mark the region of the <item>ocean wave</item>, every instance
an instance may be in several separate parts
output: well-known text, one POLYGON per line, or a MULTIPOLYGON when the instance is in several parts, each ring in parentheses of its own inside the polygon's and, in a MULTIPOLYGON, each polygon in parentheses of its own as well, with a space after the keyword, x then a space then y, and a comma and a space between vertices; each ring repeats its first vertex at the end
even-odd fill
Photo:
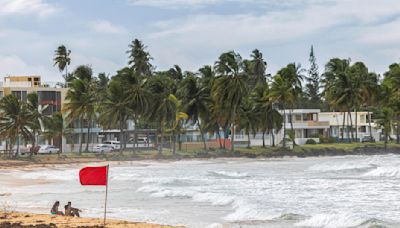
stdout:
POLYGON ((280 215, 274 214, 272 214, 261 210, 254 205, 247 202, 243 200, 236 199, 233 203, 233 207, 235 210, 233 213, 229 214, 222 219, 224 219, 228 221, 236 222, 241 221, 256 221, 271 220, 279 216, 280 215))
POLYGON ((229 205, 233 203, 235 199, 234 197, 218 193, 200 192, 192 190, 185 189, 169 188, 161 187, 157 185, 147 185, 139 188, 136 192, 142 192, 149 193, 151 197, 164 198, 176 197, 181 198, 191 198, 194 202, 198 202, 209 203, 215 206, 225 206, 229 205))
POLYGON ((341 214, 321 214, 313 215, 312 217, 299 222, 295 223, 295 226, 306 227, 321 227, 328 228, 349 227, 356 227, 366 221, 364 218, 351 214, 343 213, 341 214))
POLYGON ((231 171, 210 171, 209 173, 213 176, 223 177, 234 178, 238 178, 249 177, 249 175, 250 174, 246 173, 231 171))
POLYGON ((362 176, 377 177, 393 177, 400 178, 400 167, 377 167, 377 168, 366 173, 362 176))
POLYGON ((78 180, 79 178, 79 171, 77 170, 51 170, 53 171, 46 170, 48 171, 43 171, 27 172, 20 175, 19 177, 23 179, 37 179, 56 180, 68 181, 71 180, 78 180))
POLYGON ((283 214, 280 216, 276 218, 273 219, 276 220, 283 220, 294 221, 298 221, 306 219, 306 216, 300 214, 290 213, 286 213, 288 214, 283 214))
POLYGON ((211 203, 212 205, 219 206, 226 206, 232 204, 235 200, 235 198, 234 197, 222 194, 214 193, 209 193, 205 192, 207 193, 197 193, 192 196, 194 202, 202 202, 211 203))
POLYGON ((335 164, 327 163, 319 164, 309 167, 309 170, 313 171, 332 172, 344 171, 357 170, 361 170, 359 171, 366 170, 375 168, 378 166, 375 164, 369 163, 343 162, 345 163, 335 164))

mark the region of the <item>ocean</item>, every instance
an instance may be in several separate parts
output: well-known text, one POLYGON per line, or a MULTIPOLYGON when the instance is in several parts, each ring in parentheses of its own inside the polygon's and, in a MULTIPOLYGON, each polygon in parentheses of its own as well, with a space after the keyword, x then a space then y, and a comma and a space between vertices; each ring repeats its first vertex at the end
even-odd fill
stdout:
MULTIPOLYGON (((322 227, 326 228, 347 227, 400 227, 400 155, 378 155, 376 156, 353 156, 298 158, 189 160, 170 162, 142 161, 110 163, 110 173, 108 203, 108 214, 109 218, 174 225, 183 225, 194 228, 266 227, 276 228, 307 227, 322 227)), ((0 176, 0 201, 0 207, 7 207, 22 211, 48 213, 54 201, 59 200, 62 206, 71 200, 73 206, 83 210, 82 217, 103 217, 105 188, 97 186, 80 186, 78 176, 79 168, 86 165, 68 165, 20 170, 2 170, 0 176)))

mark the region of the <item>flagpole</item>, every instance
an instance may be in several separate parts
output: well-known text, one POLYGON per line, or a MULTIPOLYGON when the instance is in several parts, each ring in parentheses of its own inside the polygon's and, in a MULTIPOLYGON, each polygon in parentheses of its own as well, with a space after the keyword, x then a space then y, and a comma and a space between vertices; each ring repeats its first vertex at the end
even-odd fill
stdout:
POLYGON ((106 170, 107 168, 106 175, 106 190, 105 199, 104 214, 104 219, 103 224, 105 228, 106 222, 107 207, 107 203, 108 187, 108 179, 109 165, 105 166, 107 167, 106 170))

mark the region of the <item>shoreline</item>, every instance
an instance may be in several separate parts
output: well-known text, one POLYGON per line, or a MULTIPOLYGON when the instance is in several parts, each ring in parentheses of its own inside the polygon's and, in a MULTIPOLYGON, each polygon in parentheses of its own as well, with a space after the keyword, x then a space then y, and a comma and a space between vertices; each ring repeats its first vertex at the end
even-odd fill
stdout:
POLYGON ((273 148, 258 148, 254 149, 242 148, 242 151, 237 151, 233 152, 226 150, 197 151, 190 155, 184 154, 179 154, 173 155, 168 153, 161 155, 147 154, 133 155, 129 152, 124 152, 123 156, 118 153, 108 154, 104 158, 92 153, 86 154, 80 156, 72 153, 63 154, 60 158, 56 155, 35 155, 33 159, 25 158, 0 158, 0 170, 17 169, 15 168, 26 169, 43 168, 61 165, 69 165, 88 164, 93 163, 97 164, 106 163, 133 162, 137 161, 164 162, 170 162, 184 160, 200 160, 225 159, 244 158, 253 159, 274 158, 295 157, 299 158, 314 157, 344 156, 349 155, 373 155, 396 154, 400 154, 400 146, 390 147, 385 150, 381 146, 373 145, 367 145, 359 146, 349 149, 338 147, 334 144, 319 146, 312 146, 304 147, 298 146, 293 150, 289 150, 277 147, 273 148))
MULTIPOLYGON (((83 228, 87 228, 91 227, 96 228, 104 227, 102 218, 82 218, 73 217, 61 216, 46 214, 41 214, 9 211, 0 211, 0 227, 5 228, 29 228, 34 228, 32 227, 41 228, 67 228, 76 228, 78 227, 83 228)), ((126 227, 129 228, 183 228, 183 226, 175 226, 154 224, 138 222, 131 222, 122 220, 108 219, 106 223, 106 227, 115 228, 122 228, 126 227)))

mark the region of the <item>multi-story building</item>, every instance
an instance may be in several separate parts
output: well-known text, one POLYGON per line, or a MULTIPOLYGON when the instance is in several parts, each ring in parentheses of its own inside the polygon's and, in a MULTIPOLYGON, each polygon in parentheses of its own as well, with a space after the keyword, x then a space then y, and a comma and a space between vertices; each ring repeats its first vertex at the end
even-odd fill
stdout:
MULTIPOLYGON (((344 134, 343 137, 345 141, 348 141, 351 136, 350 130, 351 120, 353 124, 353 136, 358 136, 355 140, 360 141, 363 137, 372 135, 376 141, 380 141, 381 129, 377 128, 376 125, 372 119, 372 113, 364 112, 357 112, 357 117, 355 112, 351 112, 351 119, 347 112, 344 117, 344 114, 340 112, 322 112, 318 109, 295 109, 293 110, 281 110, 280 113, 285 115, 286 138, 289 138, 289 132, 293 127, 296 144, 305 144, 308 139, 312 139, 318 143, 321 137, 332 137, 337 141, 341 141, 342 130, 344 134), (345 120, 345 125, 343 129, 343 117, 345 120), (357 125, 357 135, 355 132, 355 128, 357 125)), ((275 140, 275 145, 280 144, 284 137, 283 128, 279 131, 274 133, 274 137, 270 134, 265 134, 265 143, 268 145, 272 145, 272 140, 275 140)), ((256 135, 251 134, 250 139, 251 145, 256 146, 262 145, 262 135, 259 131, 256 135)), ((236 132, 235 139, 238 144, 248 145, 246 143, 248 139, 242 130, 241 132, 236 132)))
POLYGON ((376 141, 379 141, 381 132, 381 130, 377 128, 372 117, 372 113, 366 112, 352 112, 348 113, 338 112, 320 112, 320 119, 329 122, 329 135, 335 138, 339 141, 342 137, 347 141, 351 136, 351 130, 350 126, 353 125, 353 137, 357 137, 356 141, 360 141, 363 137, 372 135, 376 141))
MULTIPOLYGON (((64 103, 67 90, 67 88, 63 88, 54 86, 49 83, 42 83, 40 76, 8 76, 4 77, 4 81, 0 83, 0 97, 6 96, 11 94, 15 96, 22 101, 27 101, 27 95, 31 93, 38 93, 38 101, 40 106, 47 106, 43 114, 51 116, 53 113, 61 111, 64 103)), ((38 138, 38 143, 44 143, 45 140, 42 138, 38 138)), ((4 149, 6 143, 1 143, 0 148, 4 149)), ((53 143, 57 144, 61 144, 59 141, 53 143)), ((60 139, 52 139, 56 141, 58 140, 65 141, 60 139)))

